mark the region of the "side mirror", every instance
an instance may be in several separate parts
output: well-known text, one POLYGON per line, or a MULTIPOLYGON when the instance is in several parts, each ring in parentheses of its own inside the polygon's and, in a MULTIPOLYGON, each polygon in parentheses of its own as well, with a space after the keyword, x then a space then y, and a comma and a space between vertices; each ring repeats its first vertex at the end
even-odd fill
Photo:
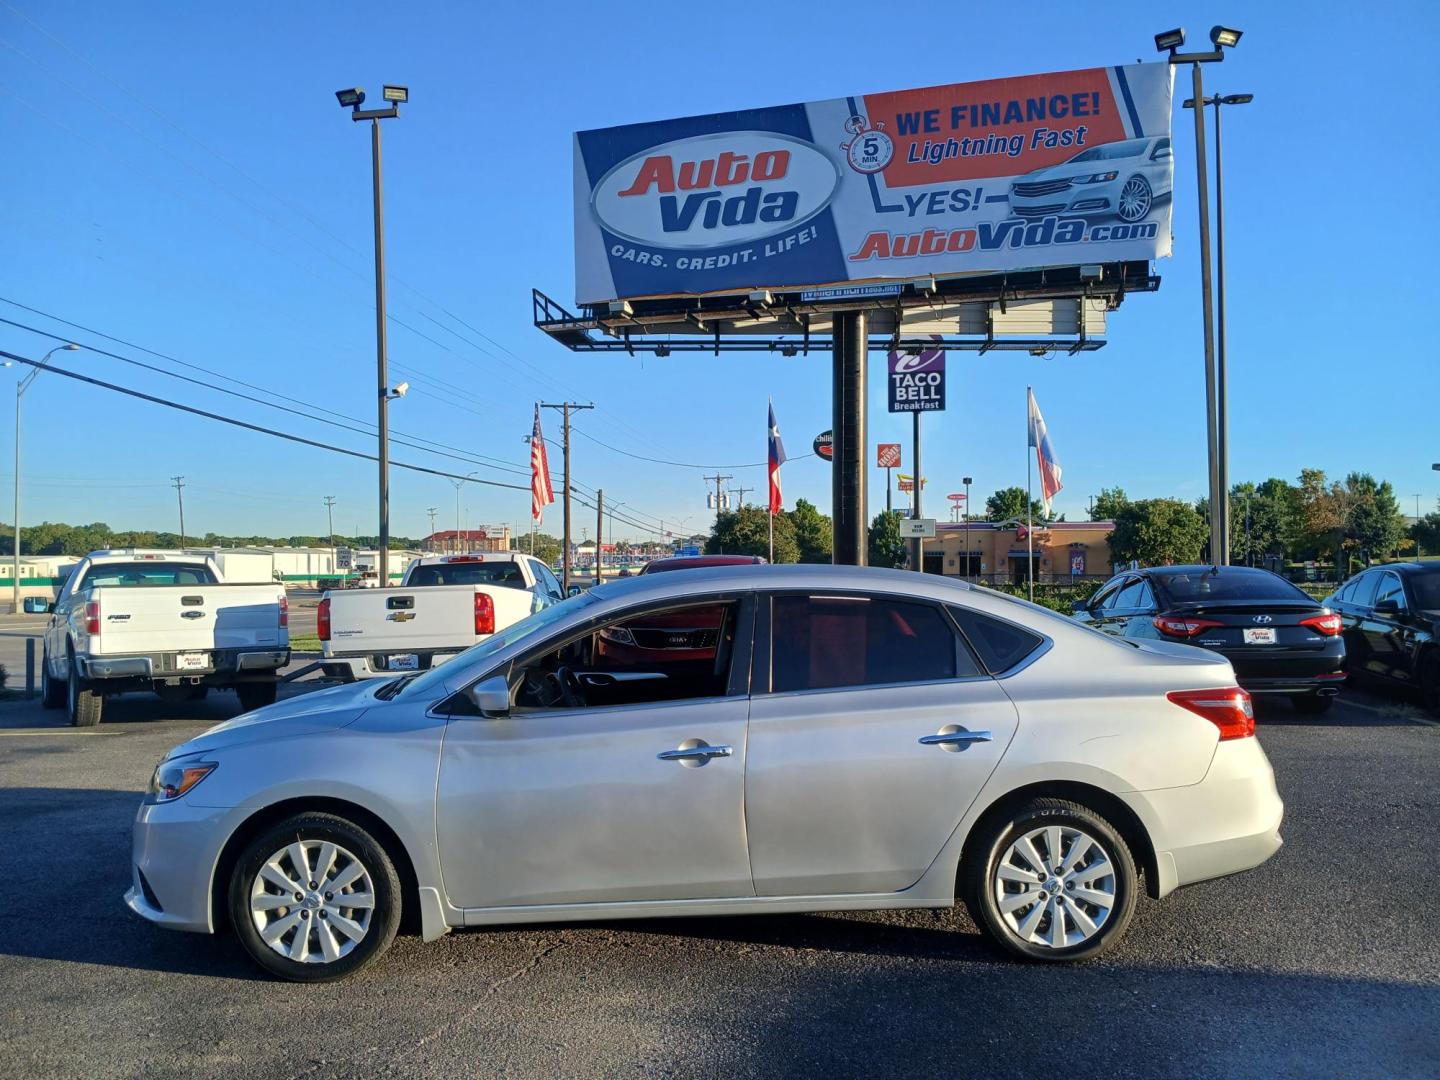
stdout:
POLYGON ((580 595, 584 590, 580 585, 573 584, 567 589, 566 594, 567 598, 580 595))
POLYGON ((48 598, 31 596, 23 599, 22 606, 23 612, 27 614, 47 614, 52 611, 53 606, 48 598))
POLYGON ((1077 599, 1073 601, 1071 607, 1074 613, 1088 612, 1089 608, 1089 601, 1077 599))
POLYGON ((465 694, 484 717, 501 717, 508 716, 510 711, 510 688, 504 676, 493 676, 467 687, 465 694))

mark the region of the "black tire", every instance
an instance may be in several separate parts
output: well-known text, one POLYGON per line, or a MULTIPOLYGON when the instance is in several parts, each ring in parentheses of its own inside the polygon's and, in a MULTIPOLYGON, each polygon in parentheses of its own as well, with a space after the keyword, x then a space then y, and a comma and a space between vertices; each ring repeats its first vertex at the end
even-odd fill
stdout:
POLYGON ((67 689, 67 702, 69 719, 72 726, 79 727, 95 727, 102 721, 104 699, 102 695, 91 687, 88 681, 80 677, 74 655, 68 652, 69 666, 67 689))
POLYGON ((187 696, 187 700, 192 701, 203 701, 208 695, 209 687, 202 685, 197 685, 190 688, 187 696))
POLYGON ((1440 652, 1432 648, 1421 659, 1419 670, 1419 684, 1423 702, 1430 711, 1440 716, 1440 652))
POLYGON ((1336 699, 1335 695, 1326 696, 1322 697, 1314 694, 1307 694, 1291 698, 1296 712, 1307 715, 1319 715, 1328 712, 1332 707, 1336 699))
MULTIPOLYGON (((247 844, 236 863, 227 889, 231 924, 245 950, 258 965, 279 978, 304 983, 330 982, 351 975, 378 959, 394 939, 401 919, 402 889, 394 864, 385 849, 365 830, 341 816, 314 812, 296 815, 262 832, 247 844), (342 955, 330 960, 305 961, 284 956, 264 940, 251 911, 251 895, 263 866, 277 854, 298 841, 332 842, 342 852, 335 865, 342 869, 343 853, 352 853, 368 875, 374 902, 362 937, 342 955)), ((307 893, 294 909, 278 908, 274 917, 281 922, 306 910, 306 916, 276 939, 289 951, 302 929, 306 935, 302 953, 321 946, 318 939, 331 905, 323 902, 325 881, 316 881, 317 890, 308 890, 309 882, 298 883, 307 893), (318 904, 310 916, 307 902, 318 904)), ((289 875, 294 873, 293 861, 282 865, 289 875)))
MULTIPOLYGON (((981 823, 967 843, 967 853, 960 872, 960 893, 976 925, 996 944, 1013 955, 1034 961, 1069 962, 1092 958, 1122 937, 1134 912, 1138 894, 1138 877, 1130 850, 1118 831, 1102 816, 1086 806, 1066 799, 1036 798, 981 823), (1045 890, 1050 881, 1037 873, 1035 883, 1018 886, 1021 891, 1032 890, 1042 911, 1032 933, 1042 934, 1055 925, 1054 907, 1068 897, 1070 908, 1099 925, 1091 935, 1068 945, 1038 944, 1020 935, 1001 911, 993 882, 1011 846, 1031 832, 1057 826, 1084 834, 1093 846, 1082 858, 1081 866, 1098 866, 1103 856, 1112 870, 1111 906, 1106 910, 1078 899, 1075 893, 1056 890, 1054 898, 1045 890)), ((1061 917, 1061 937, 1066 936, 1067 923, 1081 933, 1073 914, 1061 917)), ((1013 916, 1021 926, 1035 909, 1028 905, 1013 916)), ((1067 858, 1074 851, 1078 836, 1060 851, 1067 858)))
POLYGON ((242 683, 235 685, 235 690, 240 702, 242 712, 249 712, 275 703, 277 696, 278 682, 264 682, 242 683))
POLYGON ((66 689, 62 682, 51 677, 48 652, 42 652, 41 681, 41 703, 43 708, 55 710, 66 706, 66 689))

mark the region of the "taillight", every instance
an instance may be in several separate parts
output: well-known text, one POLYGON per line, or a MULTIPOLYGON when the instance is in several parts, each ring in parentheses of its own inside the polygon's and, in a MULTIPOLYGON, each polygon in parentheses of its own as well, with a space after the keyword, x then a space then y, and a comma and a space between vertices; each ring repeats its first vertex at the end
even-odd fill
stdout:
POLYGON ((485 593, 476 593, 474 599, 474 630, 476 635, 486 635, 495 633, 495 621, 494 602, 492 597, 485 593))
POLYGON ((283 595, 279 598, 279 619, 278 624, 280 628, 288 628, 288 598, 283 595))
POLYGON ((100 604, 98 600, 86 601, 85 608, 86 630, 87 635, 98 635, 100 631, 100 604))
POLYGON ((1255 731, 1253 707, 1250 695, 1238 686, 1219 689, 1175 691, 1167 694, 1168 700, 1214 723, 1219 728, 1221 741, 1253 736, 1255 731))
POLYGON ((1341 634, 1343 627, 1341 615, 1334 613, 1328 613, 1300 620, 1299 625, 1313 630, 1322 635, 1329 636, 1335 636, 1341 634))
POLYGON ((1152 623, 1160 632, 1169 636, 1189 638, 1197 636, 1207 629, 1220 627, 1225 624, 1213 620, 1168 616, 1158 616, 1152 619, 1152 623))
POLYGON ((322 641, 329 641, 331 636, 331 601, 328 596, 320 600, 317 610, 317 636, 322 641))

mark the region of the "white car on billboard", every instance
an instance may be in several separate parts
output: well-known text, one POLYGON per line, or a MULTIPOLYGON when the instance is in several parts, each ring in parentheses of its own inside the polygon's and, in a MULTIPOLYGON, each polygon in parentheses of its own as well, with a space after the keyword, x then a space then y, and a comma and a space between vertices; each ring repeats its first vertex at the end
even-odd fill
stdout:
POLYGON ((1170 196, 1172 184, 1171 137, 1163 136, 1119 141, 1091 147, 1060 164, 1036 170, 1012 182, 1008 198, 1012 213, 1023 218, 1069 215, 1087 217, 1115 216, 1125 223, 1144 221, 1160 198, 1170 196))

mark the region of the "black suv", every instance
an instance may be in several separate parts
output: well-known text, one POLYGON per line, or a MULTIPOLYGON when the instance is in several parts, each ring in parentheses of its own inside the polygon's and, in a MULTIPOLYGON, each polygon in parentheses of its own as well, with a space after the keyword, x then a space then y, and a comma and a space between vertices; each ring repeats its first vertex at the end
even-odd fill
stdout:
POLYGON ((1298 710, 1312 714, 1327 711, 1344 680, 1345 647, 1339 615, 1274 573, 1253 567, 1164 566, 1126 571, 1109 580, 1089 601, 1075 603, 1076 618, 1108 633, 1127 638, 1175 641, 1210 649, 1230 659, 1240 685, 1250 693, 1289 696, 1298 710))

